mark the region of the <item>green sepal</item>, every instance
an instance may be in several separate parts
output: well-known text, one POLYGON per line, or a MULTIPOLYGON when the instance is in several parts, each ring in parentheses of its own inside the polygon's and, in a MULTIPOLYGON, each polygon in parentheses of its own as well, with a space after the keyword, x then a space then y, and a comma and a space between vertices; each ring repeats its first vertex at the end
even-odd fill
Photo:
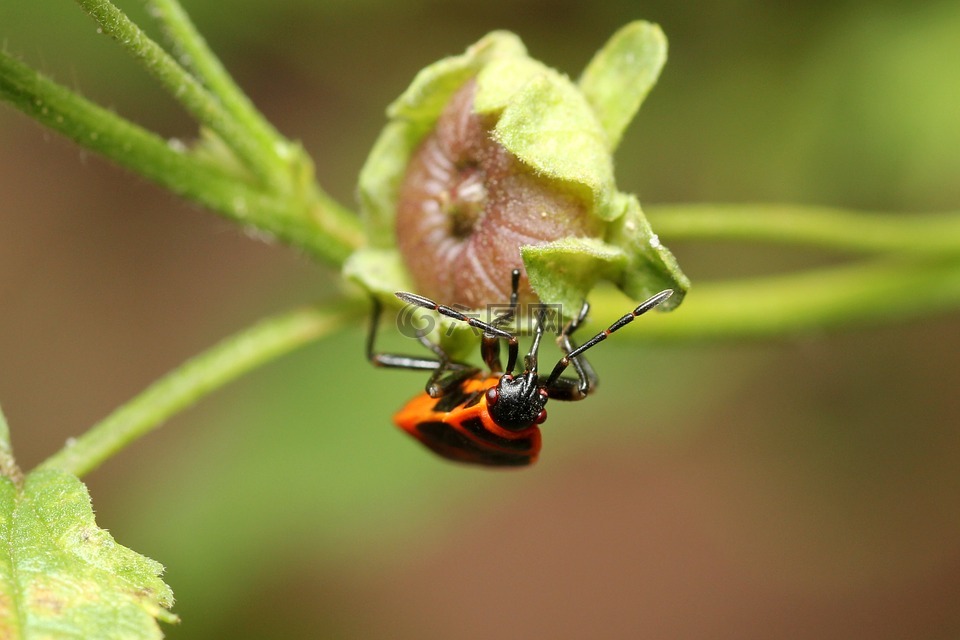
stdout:
POLYGON ((346 278, 360 285, 386 305, 398 308, 402 305, 394 294, 399 291, 412 291, 414 288, 398 250, 394 249, 379 249, 369 248, 356 251, 347 259, 343 271, 346 278))
POLYGON ((523 55, 496 58, 488 62, 477 74, 477 89, 474 101, 474 112, 480 114, 495 115, 501 113, 520 90, 535 77, 547 74, 560 75, 542 63, 523 55))
POLYGON ((539 174, 564 182, 580 190, 592 206, 592 214, 603 220, 611 220, 617 213, 610 205, 611 197, 615 190, 612 157, 607 147, 606 136, 591 108, 582 94, 565 76, 553 72, 535 76, 509 101, 495 127, 494 137, 507 149, 539 174))
MULTIPOLYGON (((407 307, 394 293, 401 291, 415 292, 415 288, 410 281, 399 252, 395 249, 361 249, 350 256, 346 262, 343 273, 346 278, 358 284, 381 302, 386 310, 385 314, 397 324, 403 324, 402 328, 398 326, 399 332, 409 338, 415 339, 417 330, 423 330, 429 339, 441 345, 445 352, 453 359, 465 358, 476 346, 477 340, 474 329, 461 322, 447 318, 427 309, 407 307)), ((411 348, 411 353, 420 351, 422 347, 418 343, 411 348)), ((428 353, 422 352, 423 357, 429 357, 428 353)))
POLYGON ((659 310, 668 311, 677 307, 682 301, 690 287, 690 281, 681 270, 674 255, 660 242, 643 213, 636 196, 629 194, 617 194, 623 212, 609 227, 606 240, 611 244, 621 248, 628 257, 628 263, 619 280, 615 280, 617 286, 633 299, 639 301, 668 288, 674 290, 674 295, 660 305, 659 310))
POLYGON ((495 31, 488 34, 466 50, 464 54, 442 59, 422 69, 416 76, 408 89, 387 108, 389 118, 429 124, 438 117, 453 94, 470 78, 477 75, 484 65, 500 59, 526 59, 526 50, 522 42, 515 34, 505 31, 495 31))
POLYGON ((549 304, 559 304, 565 317, 572 317, 578 312, 589 292, 600 279, 620 280, 629 261, 628 257, 622 249, 593 238, 572 237, 537 246, 526 246, 521 248, 521 254, 532 287, 542 302, 549 304))
POLYGON ((371 246, 381 248, 391 247, 395 245, 395 232, 394 227, 397 193, 412 149, 415 144, 409 123, 397 121, 388 123, 377 139, 359 175, 358 194, 367 234, 368 241, 371 246))
POLYGON ((638 21, 629 24, 617 31, 586 67, 578 83, 581 91, 592 106, 607 136, 608 148, 612 152, 617 146, 624 131, 655 84, 666 61, 667 53, 667 41, 659 25, 638 21))
POLYGON ((0 555, 0 601, 7 604, 0 608, 0 634, 5 638, 84 638, 137 640, 163 638, 156 620, 176 623, 177 617, 168 610, 174 600, 171 590, 160 578, 163 569, 160 564, 116 543, 110 534, 96 526, 88 492, 80 479, 61 471, 49 469, 35 471, 27 476, 21 489, 7 478, 0 478, 0 536, 3 540, 0 555))
POLYGON ((497 31, 489 34, 473 45, 463 54, 442 59, 421 70, 408 89, 387 108, 390 121, 380 134, 359 175, 358 190, 361 208, 370 244, 375 247, 387 248, 395 245, 394 220, 399 187, 404 176, 410 155, 422 139, 433 127, 450 98, 468 79, 478 74, 485 65, 500 58, 525 57, 526 51, 518 37, 509 32, 497 31))
POLYGON ((499 31, 487 35, 461 55, 443 59, 421 70, 410 86, 387 110, 390 121, 379 136, 359 176, 359 196, 371 245, 377 247, 393 247, 395 232, 393 228, 398 191, 410 156, 423 137, 431 130, 452 95, 470 78, 477 77, 477 88, 474 107, 475 112, 499 117, 494 134, 506 148, 538 173, 568 183, 569 187, 582 193, 593 205, 592 214, 606 221, 616 215, 610 204, 615 188, 612 160, 608 148, 607 135, 586 98, 567 77, 528 57, 520 40, 511 33, 499 31))
POLYGON ((430 335, 431 339, 438 343, 443 351, 453 361, 467 361, 471 355, 476 352, 480 340, 481 332, 477 329, 470 327, 464 323, 440 316, 436 330, 430 335))

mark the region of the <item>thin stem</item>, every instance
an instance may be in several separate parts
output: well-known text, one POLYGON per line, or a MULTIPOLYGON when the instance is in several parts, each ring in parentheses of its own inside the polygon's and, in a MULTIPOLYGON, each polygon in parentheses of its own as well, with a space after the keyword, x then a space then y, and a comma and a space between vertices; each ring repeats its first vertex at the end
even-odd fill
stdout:
POLYGON ((783 204, 694 204, 648 206, 645 210, 658 234, 671 240, 706 239, 775 242, 785 244, 808 245, 853 252, 881 253, 892 252, 932 256, 960 254, 960 212, 933 214, 893 214, 859 213, 833 208, 783 204))
POLYGON ((282 191, 287 179, 285 175, 286 165, 277 159, 273 145, 263 146, 243 128, 221 103, 204 88, 201 83, 175 61, 166 51, 150 38, 119 9, 108 0, 76 0, 83 9, 98 22, 103 32, 114 39, 145 66, 148 71, 200 122, 210 128, 230 147, 245 166, 249 169, 267 186, 282 191))
POLYGON ((250 135, 256 139, 262 150, 287 159, 294 151, 295 147, 289 144, 260 113, 246 95, 237 85, 207 44, 177 0, 150 0, 151 13, 160 21, 177 50, 178 57, 213 94, 217 96, 224 107, 250 135))
POLYGON ((42 124, 179 194, 198 202, 245 225, 249 225, 292 244, 337 267, 362 243, 363 234, 356 217, 321 192, 306 192, 303 203, 291 202, 291 197, 267 193, 211 161, 196 155, 85 99, 0 51, 0 97, 42 124))
MULTIPOLYGON (((648 314, 635 330, 623 332, 622 340, 631 338, 636 341, 749 339, 783 337, 793 334, 899 321, 960 308, 960 261, 924 262, 879 260, 865 264, 821 269, 795 274, 713 283, 696 283, 684 303, 673 312, 648 314)), ((631 303, 621 293, 608 289, 592 294, 594 321, 600 326, 618 317, 631 303)))
POLYGON ((12 454, 12 451, 9 428, 1 406, 0 409, 0 454, 12 454))
POLYGON ((342 326, 357 313, 355 305, 349 304, 333 308, 305 308, 267 319, 227 339, 188 361, 163 377, 41 464, 40 468, 58 468, 82 477, 132 442, 155 429, 171 416, 188 407, 204 396, 249 371, 296 348, 330 334, 342 326))
MULTIPOLYGON (((242 220, 248 221, 244 215, 228 204, 245 190, 247 195, 257 194, 264 201, 266 196, 241 182, 234 176, 210 162, 195 157, 180 145, 172 144, 153 133, 83 98, 0 51, 0 96, 32 118, 80 144, 142 174, 179 194, 195 199, 242 220)), ((267 202, 259 201, 257 207, 247 206, 251 210, 262 209, 267 202)))
POLYGON ((1 406, 0 409, 0 477, 4 477, 12 481, 18 486, 22 484, 23 476, 21 471, 17 465, 14 457, 10 437, 10 431, 1 406))

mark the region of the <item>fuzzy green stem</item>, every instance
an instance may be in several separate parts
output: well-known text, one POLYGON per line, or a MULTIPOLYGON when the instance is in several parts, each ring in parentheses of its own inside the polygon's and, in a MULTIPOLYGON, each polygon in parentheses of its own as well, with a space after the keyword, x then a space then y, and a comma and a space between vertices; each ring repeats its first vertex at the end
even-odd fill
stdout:
POLYGON ((179 194, 199 201, 243 221, 256 224, 229 203, 240 197, 255 197, 257 201, 242 208, 254 211, 277 209, 282 203, 271 204, 267 194, 248 185, 213 163, 196 157, 180 146, 173 144, 106 109, 100 107, 56 83, 4 53, 0 52, 0 96, 32 118, 84 146, 155 181, 179 194))
POLYGON ((42 124, 171 190, 225 215, 242 224, 251 226, 305 250, 325 262, 338 266, 362 243, 363 234, 356 217, 320 191, 306 187, 302 203, 287 195, 276 195, 254 186, 227 169, 166 140, 83 98, 0 51, 0 97, 42 124))
POLYGON ((41 468, 57 468, 79 476, 86 474, 135 440, 154 430, 170 417, 190 406, 199 399, 254 368, 335 331, 357 314, 355 305, 350 304, 332 308, 305 308, 267 319, 231 337, 188 361, 163 377, 41 464, 41 468))
POLYGON ((260 113, 246 95, 237 85, 207 44, 177 0, 150 0, 151 13, 160 21, 174 46, 179 58, 187 68, 193 70, 194 74, 220 101, 224 107, 250 135, 254 137, 262 150, 277 156, 282 160, 288 158, 294 151, 292 147, 260 113))
POLYGON ((1 406, 0 409, 0 477, 4 477, 12 481, 19 486, 22 482, 23 476, 15 461, 12 448, 9 428, 1 406))
POLYGON ((166 51, 150 38, 119 9, 108 0, 75 0, 83 9, 98 22, 102 31, 114 39, 139 61, 161 84, 178 101, 201 123, 210 128, 230 147, 240 160, 265 185, 275 190, 282 190, 287 180, 285 174, 286 164, 279 160, 272 145, 263 145, 245 129, 217 98, 209 93, 198 80, 176 62, 166 51))
MULTIPOLYGON (((710 283, 696 283, 684 303, 673 312, 647 314, 636 330, 622 332, 634 340, 655 342, 705 340, 747 339, 783 337, 800 333, 894 322, 960 309, 960 259, 932 262, 918 262, 886 260, 854 265, 813 270, 795 274, 710 283)), ((611 322, 622 314, 631 304, 621 293, 607 288, 592 295, 594 321, 600 325, 611 322)))
POLYGON ((893 214, 859 213, 833 208, 783 204, 695 204, 653 205, 644 209, 660 237, 671 240, 733 240, 749 242, 761 241, 785 244, 807 245, 851 252, 879 253, 890 252, 931 256, 960 255, 960 213, 916 214, 893 214))
POLYGON ((10 436, 9 427, 2 409, 0 406, 0 455, 5 454, 12 454, 12 450, 10 436))

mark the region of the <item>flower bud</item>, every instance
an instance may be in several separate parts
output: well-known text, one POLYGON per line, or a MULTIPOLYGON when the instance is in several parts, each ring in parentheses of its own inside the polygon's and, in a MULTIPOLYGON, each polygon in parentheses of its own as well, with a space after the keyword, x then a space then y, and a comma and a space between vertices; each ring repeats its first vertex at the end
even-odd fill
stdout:
POLYGON ((675 289, 669 306, 678 305, 689 283, 670 254, 650 228, 635 197, 616 191, 612 155, 624 130, 657 77, 666 57, 666 42, 658 27, 640 21, 622 28, 592 60, 577 83, 528 56, 516 35, 492 32, 460 56, 443 59, 420 72, 409 89, 387 109, 390 118, 361 173, 359 191, 370 244, 349 259, 345 272, 373 293, 386 297, 398 290, 413 290, 445 304, 477 309, 508 301, 512 268, 522 269, 521 299, 560 304, 565 315, 576 313, 589 290, 600 278, 611 280, 636 300, 666 288, 675 289))
MULTIPOLYGON (((453 95, 431 132, 412 154, 399 193, 396 217, 396 235, 399 251, 416 285, 416 290, 430 297, 474 309, 510 299, 510 274, 514 268, 523 269, 519 247, 527 245, 541 245, 567 237, 599 237, 603 222, 590 215, 588 201, 563 184, 535 173, 493 138, 493 118, 474 112, 475 80, 471 79, 453 95)), ((521 301, 533 301, 526 278, 522 278, 521 301)))

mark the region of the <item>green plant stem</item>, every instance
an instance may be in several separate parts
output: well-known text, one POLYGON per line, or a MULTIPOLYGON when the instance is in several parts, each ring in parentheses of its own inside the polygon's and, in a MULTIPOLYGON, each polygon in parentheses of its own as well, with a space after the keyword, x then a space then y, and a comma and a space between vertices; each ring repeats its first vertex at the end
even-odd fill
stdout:
POLYGON ((362 243, 363 234, 356 217, 319 190, 311 191, 308 185, 302 202, 296 202, 288 195, 278 195, 256 187, 212 161, 176 145, 79 96, 8 55, 0 51, 0 96, 32 118, 84 146, 152 180, 176 193, 217 211, 244 225, 251 226, 300 248, 327 263, 338 266, 362 243))
POLYGON ((12 448, 9 428, 1 406, 0 409, 0 477, 4 477, 11 480, 18 486, 22 485, 23 475, 15 461, 12 448))
POLYGON ((151 13, 160 21, 171 41, 177 49, 178 57, 188 69, 193 70, 194 74, 219 100, 225 109, 235 118, 242 128, 255 138, 260 148, 285 159, 293 152, 289 144, 260 113, 246 95, 237 85, 207 44, 177 0, 150 0, 151 13))
POLYGON ((166 51, 150 38, 119 9, 108 0, 75 0, 96 21, 103 32, 113 38, 141 63, 166 89, 177 100, 200 122, 215 132, 240 160, 262 183, 273 190, 282 191, 288 179, 285 175, 287 165, 279 159, 273 146, 258 144, 258 139, 250 135, 224 107, 219 100, 208 92, 201 83, 175 61, 166 51))
POLYGON ((1 406, 0 409, 0 454, 12 454, 12 451, 9 428, 1 406))
MULTIPOLYGON (((960 307, 960 261, 929 263, 887 261, 780 276, 698 285, 695 294, 673 313, 645 315, 641 327, 623 332, 622 341, 642 342, 774 338, 804 332, 901 320, 960 307)), ((297 347, 331 333, 364 313, 363 305, 349 303, 334 310, 304 309, 263 321, 194 358, 162 378, 42 464, 41 468, 57 468, 82 476, 138 438, 158 427, 162 422, 238 376, 297 347)), ((619 292, 608 289, 594 293, 592 323, 602 326, 619 317, 630 304, 619 292)))
POLYGON ((200 79, 191 75, 108 0, 76 0, 108 33, 134 55, 188 111, 234 153, 229 159, 211 152, 217 145, 201 145, 198 151, 189 151, 181 144, 170 144, 158 136, 86 100, 0 51, 0 95, 31 117, 87 147, 181 195, 304 250, 337 268, 363 241, 364 235, 356 216, 326 195, 314 181, 312 162, 301 147, 280 136, 243 95, 203 41, 175 0, 155 0, 155 10, 186 59, 190 60, 200 79), (233 155, 254 175, 238 171, 233 155))
MULTIPOLYGON (((672 313, 647 313, 639 327, 626 333, 632 340, 652 342, 773 338, 803 333, 893 322, 960 309, 960 260, 929 262, 879 260, 862 264, 813 270, 795 274, 711 283, 697 283, 684 303, 672 313)), ((618 318, 631 303, 618 290, 597 290, 591 297, 595 323, 601 326, 618 318)))
POLYGON ((653 205, 644 208, 658 234, 669 241, 686 240, 732 240, 750 242, 762 241, 784 244, 806 245, 853 252, 882 253, 890 252, 931 256, 960 255, 960 212, 932 214, 895 214, 857 213, 835 208, 782 204, 681 204, 677 205, 653 205))
POLYGON ((199 399, 254 368, 335 331, 358 313, 356 304, 352 303, 332 308, 305 308, 267 319, 231 337, 188 361, 163 377, 41 464, 40 468, 57 468, 79 476, 86 474, 132 442, 158 427, 168 418, 190 406, 199 399))

